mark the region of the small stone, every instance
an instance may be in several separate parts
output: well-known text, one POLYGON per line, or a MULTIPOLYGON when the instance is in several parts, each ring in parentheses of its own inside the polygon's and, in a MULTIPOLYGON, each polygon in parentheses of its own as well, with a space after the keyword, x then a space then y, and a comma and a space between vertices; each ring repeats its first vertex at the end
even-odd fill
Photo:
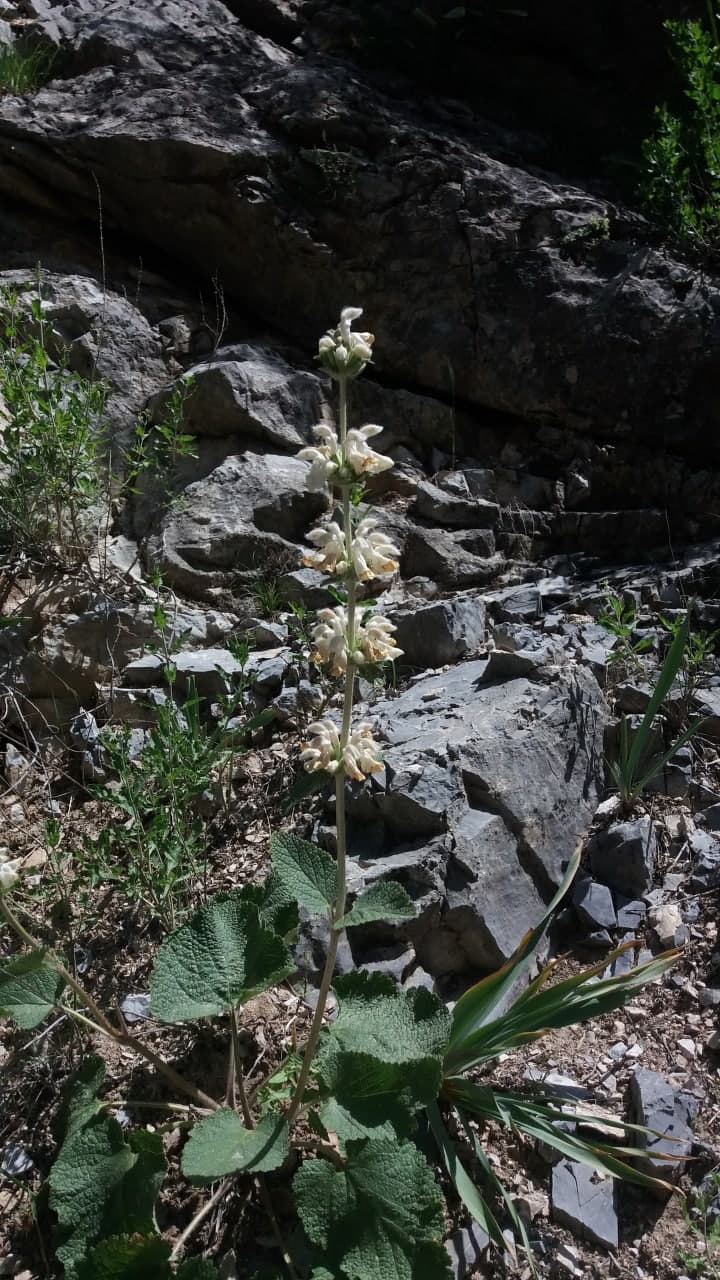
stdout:
POLYGON ((619 1234, 615 1182, 611 1177, 601 1178, 585 1165, 563 1158, 554 1166, 552 1176, 552 1211, 554 1220, 573 1231, 582 1238, 608 1248, 617 1248, 619 1234))
POLYGON ((677 1041, 677 1045, 684 1058, 688 1060, 693 1060, 696 1055, 696 1046, 694 1041, 688 1037, 682 1037, 677 1041))
POLYGON ((150 998, 149 994, 140 993, 128 995, 124 998, 120 1005, 120 1009, 127 1023, 130 1024, 147 1019, 150 1015, 150 998))
POLYGON ((642 1055, 644 1051, 642 1045, 636 1043, 628 1049, 626 1056, 625 1054, 627 1060, 637 1061, 642 1055))
POLYGON ((0 1162, 0 1168, 6 1176, 14 1178, 21 1178, 30 1172, 34 1167, 34 1162, 25 1148, 18 1144, 11 1143, 4 1148, 0 1162))
POLYGON ((701 989, 698 994, 698 1000, 702 1008, 713 1008, 720 1007, 720 988, 713 988, 707 987, 701 989))
POLYGON ((624 1042, 620 1041, 609 1048, 608 1055, 614 1062, 620 1062, 626 1055, 628 1051, 628 1047, 624 1042))
POLYGON ((597 833, 590 842, 588 848, 591 870, 595 879, 631 898, 639 897, 650 889, 654 876, 657 853, 657 842, 654 825, 648 816, 631 821, 613 824, 606 830, 597 833))
POLYGON ((455 1232, 446 1242, 445 1247, 449 1256, 453 1276, 455 1280, 463 1280, 475 1270, 490 1243, 490 1239, 487 1234, 476 1222, 469 1227, 463 1228, 455 1232))
POLYGON ((630 900, 619 898, 617 902, 617 928, 635 932, 646 918, 647 910, 645 903, 638 899, 630 900))
POLYGON ((650 911, 648 919, 661 945, 666 948, 675 945, 677 931, 682 925, 682 917, 679 907, 674 904, 668 904, 663 906, 655 907, 650 911))
POLYGON ((606 885, 593 882, 589 877, 584 877, 576 883, 573 895, 573 903, 581 920, 595 930, 615 929, 617 919, 611 891, 606 885))
POLYGON ((706 1048, 712 1052, 720 1052, 720 1030, 717 1030, 712 1033, 707 1042, 706 1048))

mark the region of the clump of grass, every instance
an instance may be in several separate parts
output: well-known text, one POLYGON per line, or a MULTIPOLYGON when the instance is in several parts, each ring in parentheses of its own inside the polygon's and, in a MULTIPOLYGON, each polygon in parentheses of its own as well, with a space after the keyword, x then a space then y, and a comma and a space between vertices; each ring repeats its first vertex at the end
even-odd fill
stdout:
POLYGON ((0 94, 22 95, 34 92, 50 79, 57 53, 50 48, 25 41, 15 41, 10 43, 0 43, 0 94))

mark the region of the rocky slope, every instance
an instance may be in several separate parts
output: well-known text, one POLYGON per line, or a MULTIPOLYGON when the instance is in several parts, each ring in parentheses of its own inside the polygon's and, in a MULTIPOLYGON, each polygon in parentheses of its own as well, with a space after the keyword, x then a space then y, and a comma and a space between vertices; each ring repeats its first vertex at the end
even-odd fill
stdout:
MULTIPOLYGON (((712 1033, 718 973, 712 928, 720 862, 716 753, 720 708, 714 657, 692 704, 706 715, 702 743, 662 772, 643 811, 626 824, 602 805, 612 711, 643 712, 654 667, 618 685, 612 637, 597 621, 607 575, 641 613, 637 625, 659 651, 663 615, 699 595, 698 621, 718 626, 718 408, 720 291, 717 278, 653 242, 650 227, 602 193, 544 168, 550 150, 500 110, 494 120, 451 98, 423 98, 412 81, 349 57, 342 6, 297 0, 19 1, 0 9, 11 39, 28 29, 58 50, 55 79, 29 98, 0 97, 0 284, 33 289, 38 258, 54 347, 78 373, 107 380, 109 421, 117 453, 143 411, 157 425, 174 387, 187 383, 182 416, 194 450, 161 485, 146 478, 127 504, 111 504, 109 528, 87 574, 4 563, 0 667, 8 840, 13 852, 35 856, 39 822, 104 775, 103 727, 127 724, 140 751, 167 692, 157 643, 174 649, 178 691, 195 682, 206 716, 246 671, 232 644, 251 641, 252 711, 273 708, 273 726, 257 739, 261 771, 286 758, 324 697, 288 607, 326 604, 323 579, 301 565, 306 529, 328 504, 305 489, 305 465, 294 456, 316 422, 333 420, 332 387, 312 362, 317 339, 345 303, 360 303, 377 338, 377 362, 358 384, 354 413, 385 425, 384 448, 398 464, 368 495, 402 552, 399 580, 384 583, 379 605, 395 622, 404 656, 396 690, 361 690, 385 747, 385 770, 349 799, 352 891, 388 873, 404 882, 419 908, 411 926, 352 929, 340 964, 381 969, 405 984, 435 985, 444 995, 503 961, 540 912, 578 839, 594 834, 562 939, 578 935, 593 957, 633 934, 649 946, 686 945, 686 967, 651 1007, 672 1001, 667 1033, 638 1037, 606 1026, 596 1051, 576 1069, 601 1098, 616 1103, 632 1075, 633 1114, 692 1148, 691 1122, 704 1098, 703 1142, 719 1106, 712 1033), (158 569, 177 606, 159 625, 148 574, 158 569)), ((614 1248, 618 1239, 617 1197, 586 1187, 566 1161, 552 1173, 554 1217, 588 1240, 614 1248)), ((257 816, 238 777, 235 837, 243 850, 257 840, 257 816)), ((297 960, 312 981, 325 944, 307 925, 297 960)), ((331 848, 332 817, 318 801, 301 816, 331 848)), ((571 1253, 563 1275, 604 1275, 605 1262, 571 1253)), ((224 885, 237 867, 222 840, 213 850, 213 875, 224 885)), ((574 1063, 575 1046, 559 1041, 545 1067, 574 1063)), ((661 1255, 646 1274, 670 1279, 661 1255)))

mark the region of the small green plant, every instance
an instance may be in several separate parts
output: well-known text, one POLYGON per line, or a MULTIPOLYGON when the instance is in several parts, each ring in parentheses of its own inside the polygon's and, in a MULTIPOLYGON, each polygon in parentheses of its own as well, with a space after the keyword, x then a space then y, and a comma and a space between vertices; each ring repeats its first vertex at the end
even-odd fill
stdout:
POLYGON ((585 222, 565 234, 562 239, 562 244, 566 246, 582 243, 597 243, 608 239, 610 235, 610 223, 607 215, 594 215, 585 222))
POLYGON ((652 648, 653 640, 648 636, 635 638, 638 616, 637 606, 633 603, 628 603, 617 593, 613 591, 605 583, 606 595, 605 604, 598 617, 600 624, 617 637, 617 643, 608 657, 608 664, 617 678, 637 674, 643 670, 642 657, 652 648))
POLYGON ((629 812, 643 790, 664 768, 682 747, 695 736, 702 721, 693 722, 664 752, 652 752, 654 726, 663 704, 681 671, 687 648, 689 631, 689 621, 687 616, 676 629, 661 667, 656 685, 640 725, 632 732, 627 717, 623 716, 620 723, 620 737, 617 758, 609 762, 610 772, 625 810, 629 812))
POLYGON ((0 96, 4 93, 18 95, 34 92, 50 79, 56 56, 52 49, 27 42, 17 40, 10 43, 0 43, 0 96))
POLYGON ((284 607, 284 597, 279 574, 271 570, 256 574, 250 582, 250 589, 259 612, 264 617, 271 618, 284 607))
POLYGON ((716 1170, 703 1180, 701 1187, 693 1194, 691 1206, 683 1204, 684 1218, 697 1244, 694 1250, 678 1250, 678 1258, 689 1275, 700 1277, 704 1280, 720 1280, 720 1172, 716 1170))
POLYGON ((716 239, 720 225, 720 48, 713 4, 708 0, 709 29, 698 21, 668 21, 665 25, 671 40, 674 59, 682 80, 685 103, 684 111, 675 113, 666 104, 658 108, 656 130, 643 146, 645 174, 640 193, 646 208, 681 237, 704 241, 716 239))
POLYGON ((164 482, 165 489, 179 462, 184 458, 197 458, 195 436, 183 431, 185 403, 192 392, 193 379, 189 377, 179 381, 168 397, 162 417, 153 423, 149 414, 142 415, 135 427, 132 444, 126 452, 124 459, 125 468, 124 485, 129 492, 137 492, 136 486, 140 475, 149 475, 164 482))
MULTIPOLYGON (((719 632, 690 626, 681 666, 677 679, 680 695, 680 717, 683 723, 687 720, 692 702, 704 677, 710 673, 714 665, 719 632)), ((669 618, 663 616, 659 621, 673 639, 683 625, 684 618, 669 618)), ((688 618, 692 615, 688 610, 688 618)))
POLYGON ((40 288, 25 307, 20 294, 11 290, 0 291, 0 546, 19 547, 37 556, 53 545, 76 556, 88 543, 87 515, 101 495, 101 452, 107 391, 103 383, 81 379, 50 357, 48 328, 40 288))
MULTIPOLYGON (((523 1250, 531 1270, 535 1270, 527 1229, 483 1148, 475 1124, 488 1119, 600 1171, 648 1187, 659 1185, 641 1166, 642 1153, 624 1137, 647 1132, 618 1120, 616 1143, 568 1132, 563 1101, 497 1087, 492 1078, 493 1062, 554 1028, 568 1027, 619 1008, 645 984, 658 978, 675 962, 676 952, 666 953, 613 978, 600 976, 618 950, 588 971, 551 984, 552 963, 516 994, 550 920, 574 880, 581 856, 578 847, 547 910, 504 967, 467 990, 451 1011, 424 987, 402 992, 386 976, 364 972, 335 976, 338 946, 346 928, 415 917, 415 906, 401 884, 379 880, 350 900, 347 881, 346 791, 348 778, 360 783, 382 768, 380 748, 369 723, 352 723, 358 673, 399 656, 392 623, 358 603, 358 586, 397 569, 398 548, 350 500, 358 479, 393 465, 369 445, 379 427, 348 428, 348 387, 371 359, 373 336, 351 330, 360 310, 346 307, 337 326, 319 341, 319 360, 339 385, 339 428, 318 427, 319 445, 302 450, 310 488, 329 483, 338 491, 341 517, 311 531, 306 563, 338 579, 343 591, 337 607, 322 610, 312 631, 313 659, 342 681, 342 709, 311 724, 300 759, 308 775, 335 789, 336 856, 292 832, 274 832, 270 841, 271 870, 265 881, 212 897, 170 934, 156 953, 149 982, 152 1017, 172 1027, 212 1018, 226 1036, 229 1086, 220 1100, 179 1071, 100 1007, 53 947, 43 947, 10 903, 20 872, 17 863, 0 856, 0 915, 25 948, 0 970, 0 1013, 29 1029, 56 1012, 144 1059, 183 1102, 153 1102, 187 1133, 180 1160, 183 1177, 194 1186, 215 1188, 171 1248, 157 1234, 154 1209, 166 1169, 161 1133, 141 1128, 122 1130, 103 1099, 104 1067, 89 1057, 66 1092, 61 1145, 48 1179, 49 1205, 58 1220, 53 1243, 68 1280, 168 1275, 172 1263, 184 1279, 216 1277, 211 1263, 180 1263, 191 1236, 238 1177, 256 1192, 279 1232, 264 1175, 289 1178, 297 1218, 279 1252, 291 1280, 449 1280, 450 1266, 443 1239, 447 1221, 437 1169, 444 1169, 463 1205, 503 1254, 523 1250), (248 1087, 239 1050, 239 1027, 243 1006, 259 993, 289 978, 295 967, 288 945, 297 932, 300 910, 319 918, 327 939, 326 957, 307 1036, 267 1078, 248 1087), (438 1155, 417 1140, 420 1126, 428 1126, 438 1155), (338 1007, 334 1021, 325 1019, 332 986, 338 1007), (477 1186, 464 1161, 481 1171, 477 1186), (510 1222, 515 1245, 502 1230, 510 1222)), ((127 810, 132 826, 144 829, 164 802, 158 788, 177 747, 173 738, 151 754, 144 786, 127 810)), ((196 786, 208 766, 192 763, 196 786)), ((572 1116, 592 1126, 592 1112, 572 1116)))

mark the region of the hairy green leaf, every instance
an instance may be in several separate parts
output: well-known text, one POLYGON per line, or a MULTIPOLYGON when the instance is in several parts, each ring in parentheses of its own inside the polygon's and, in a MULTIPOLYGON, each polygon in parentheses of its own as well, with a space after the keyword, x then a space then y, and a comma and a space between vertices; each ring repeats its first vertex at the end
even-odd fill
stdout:
POLYGON ((333 858, 320 847, 292 834, 276 833, 271 838, 271 856, 274 869, 281 881, 300 905, 313 913, 327 915, 335 900, 337 883, 337 867, 333 858))
POLYGON ((294 968, 283 939, 263 925, 257 906, 236 894, 213 899, 168 938, 157 954, 150 981, 151 1006, 154 1016, 165 1022, 180 1022, 219 1014, 282 980, 294 968))
POLYGON ((443 1227, 442 1199, 426 1160, 413 1144, 380 1139, 348 1142, 348 1164, 341 1170, 322 1160, 306 1160, 293 1182, 299 1215, 309 1239, 322 1250, 324 1264, 340 1268, 352 1280, 447 1280, 452 1276, 448 1255, 441 1243, 443 1227))
POLYGON ((78 1269, 77 1280, 175 1280, 176 1275, 181 1280, 217 1280, 217 1269, 209 1262, 202 1259, 192 1259, 182 1265, 176 1273, 170 1266, 171 1247, 159 1236, 136 1236, 120 1236, 108 1238, 90 1250, 78 1269))
POLYGON ((229 1174, 242 1171, 254 1173, 273 1171, 283 1164, 289 1152, 289 1136, 287 1126, 283 1118, 271 1114, 261 1119, 254 1130, 248 1129, 235 1112, 222 1108, 194 1126, 183 1152, 182 1167, 184 1175, 191 1181, 202 1184, 210 1183, 229 1174))
POLYGON ((277 873, 273 870, 262 885, 248 885, 237 891, 238 896, 243 900, 252 903, 257 907, 263 924, 282 937, 286 938, 296 930, 298 925, 298 912, 296 900, 283 883, 277 873))
POLYGON ((409 1137, 415 1129, 414 1110, 436 1098, 440 1082, 440 1060, 430 1057, 402 1064, 383 1062, 369 1053, 338 1051, 326 1057, 324 1065, 319 1063, 318 1072, 332 1096, 321 1105, 320 1117, 325 1128, 338 1134, 341 1143, 364 1137, 409 1137))
POLYGON ((53 965, 49 963, 44 950, 37 950, 15 957, 0 970, 0 1014, 5 1017, 11 1017, 21 1029, 32 1029, 46 1018, 56 1005, 63 990, 64 982, 53 965))
POLYGON ((414 918, 416 914, 414 904, 404 888, 396 882, 376 882, 365 892, 357 898, 350 911, 343 916, 334 927, 338 929, 385 919, 405 919, 414 918))
POLYGON ((103 1060, 93 1055, 83 1060, 80 1068, 66 1080, 62 1088, 61 1103, 54 1130, 59 1143, 65 1141, 77 1130, 81 1128, 103 1109, 103 1102, 96 1097, 106 1076, 106 1068, 103 1060))
POLYGON ((450 1016, 440 1000, 423 987, 407 992, 399 992, 390 979, 380 974, 355 973, 337 979, 334 985, 340 1000, 339 1015, 325 1036, 323 1062, 338 1049, 369 1054, 386 1063, 406 1064, 428 1058, 437 1059, 444 1053, 450 1028, 450 1016))
POLYGON ((63 1145, 49 1176, 49 1206, 57 1215, 60 1232, 60 1244, 56 1251, 58 1259, 64 1264, 66 1277, 73 1280, 89 1246, 104 1237, 137 1233, 148 1235, 155 1231, 154 1205, 166 1168, 161 1137, 140 1130, 126 1140, 116 1120, 97 1114, 81 1127, 74 1127, 63 1145))

